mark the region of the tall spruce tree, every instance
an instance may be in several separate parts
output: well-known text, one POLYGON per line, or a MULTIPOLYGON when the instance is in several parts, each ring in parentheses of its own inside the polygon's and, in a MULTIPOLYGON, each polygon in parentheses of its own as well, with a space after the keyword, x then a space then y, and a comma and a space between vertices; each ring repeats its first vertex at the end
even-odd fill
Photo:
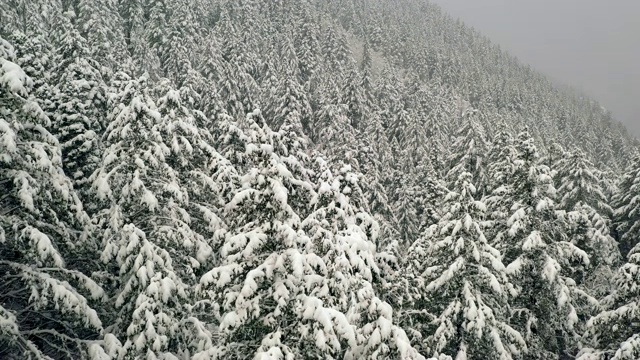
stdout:
POLYGON ((435 355, 443 353, 456 358, 475 359, 495 358, 504 359, 518 358, 527 348, 523 336, 509 325, 510 312, 508 299, 514 292, 513 286, 509 283, 500 252, 489 244, 484 234, 486 205, 474 199, 476 190, 470 173, 462 173, 442 205, 447 211, 439 223, 432 226, 410 247, 406 264, 410 291, 408 308, 405 312, 408 317, 416 316, 411 327, 421 333, 424 340, 422 347, 429 353, 435 355))
POLYGON ((619 238, 621 253, 625 255, 637 244, 640 237, 640 203, 637 196, 640 192, 640 154, 636 153, 633 157, 629 165, 624 173, 620 182, 618 192, 614 195, 613 206, 615 210, 614 215, 614 226, 619 238))
POLYGON ((640 290, 640 246, 636 245, 628 254, 627 261, 617 272, 613 280, 615 284, 611 294, 603 301, 604 311, 591 318, 588 322, 584 340, 586 348, 582 352, 578 359, 583 360, 598 360, 602 359, 623 360, 637 359, 640 355, 640 338, 639 334, 640 318, 640 290))
POLYGON ((92 246, 86 237, 90 230, 89 220, 69 178, 63 173, 60 145, 54 136, 46 130, 50 125, 50 121, 31 92, 34 83, 15 62, 14 48, 0 37, 0 190, 0 285, 4 289, 0 295, 0 356, 8 358, 71 358, 86 357, 89 351, 98 345, 104 333, 103 323, 95 309, 104 298, 105 292, 90 276, 92 246))
POLYGON ((189 306, 192 302, 191 290, 197 279, 195 272, 211 260, 213 241, 192 229, 192 220, 209 220, 197 228, 214 232, 221 227, 211 210, 193 214, 189 211, 199 207, 190 205, 189 185, 196 180, 188 170, 190 165, 202 164, 203 158, 208 155, 199 140, 192 120, 180 105, 178 92, 170 89, 156 103, 146 86, 147 78, 133 79, 120 72, 116 77, 119 92, 110 97, 109 125, 105 133, 104 142, 107 147, 100 168, 93 174, 93 187, 104 208, 95 215, 102 229, 102 259, 113 284, 109 290, 114 307, 111 329, 124 342, 119 355, 132 358, 184 356, 189 353, 198 333, 191 330, 205 327, 197 318, 189 316, 189 306))
POLYGON ((106 126, 107 87, 99 70, 100 65, 91 59, 90 54, 86 41, 72 25, 67 18, 63 18, 57 46, 57 55, 54 59, 56 64, 50 82, 54 84, 53 91, 48 108, 53 122, 52 131, 61 143, 64 168, 67 175, 74 180, 74 184, 89 211, 93 211, 93 200, 88 193, 90 185, 89 178, 97 167, 103 150, 100 139, 106 126))
POLYGON ((560 356, 567 356, 577 350, 580 327, 580 316, 588 316, 580 311, 597 305, 597 300, 576 286, 576 281, 569 276, 572 272, 571 259, 578 264, 589 265, 588 254, 563 236, 562 231, 566 226, 556 212, 556 206, 553 200, 556 192, 549 172, 549 168, 539 163, 537 150, 529 134, 524 132, 519 135, 515 149, 517 156, 507 177, 508 183, 494 191, 487 202, 498 209, 494 211, 495 230, 490 232, 497 240, 495 246, 503 252, 508 274, 516 289, 517 296, 512 300, 512 313, 511 324, 526 337, 528 348, 526 358, 538 358, 551 359, 560 356))

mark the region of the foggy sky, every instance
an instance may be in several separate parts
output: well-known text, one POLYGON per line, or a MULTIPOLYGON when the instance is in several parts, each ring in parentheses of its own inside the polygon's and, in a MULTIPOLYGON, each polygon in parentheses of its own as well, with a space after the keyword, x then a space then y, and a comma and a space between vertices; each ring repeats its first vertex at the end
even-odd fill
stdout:
POLYGON ((526 63, 548 76, 557 83, 566 84, 583 91, 613 113, 614 118, 624 123, 633 134, 640 137, 640 0, 432 0, 455 18, 459 18, 526 63))

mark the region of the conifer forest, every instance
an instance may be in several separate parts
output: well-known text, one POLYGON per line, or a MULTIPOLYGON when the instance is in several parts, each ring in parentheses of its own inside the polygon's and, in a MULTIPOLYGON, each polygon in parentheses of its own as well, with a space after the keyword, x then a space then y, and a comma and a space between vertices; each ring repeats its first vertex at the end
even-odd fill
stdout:
POLYGON ((523 359, 640 360, 640 156, 638 141, 600 104, 572 88, 559 86, 427 0, 0 0, 0 359, 182 360, 417 359, 447 360, 523 359))

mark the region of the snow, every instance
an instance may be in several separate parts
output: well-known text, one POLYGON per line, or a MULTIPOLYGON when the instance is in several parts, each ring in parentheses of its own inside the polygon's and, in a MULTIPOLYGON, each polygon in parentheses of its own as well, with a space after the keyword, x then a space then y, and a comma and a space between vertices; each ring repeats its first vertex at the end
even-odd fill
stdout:
POLYGON ((21 171, 17 171, 14 176, 14 183, 20 184, 20 188, 17 193, 22 205, 27 209, 33 212, 36 211, 34 203, 33 195, 36 195, 36 190, 31 186, 30 182, 31 178, 27 172, 21 171))
POLYGON ((468 359, 467 354, 467 347, 464 343, 462 344, 461 344, 456 356, 455 360, 466 360, 468 359))
POLYGON ((522 258, 518 257, 506 267, 506 273, 509 274, 515 274, 519 273, 522 267, 522 258))
POLYGON ((112 357, 108 355, 100 345, 96 343, 94 343, 89 345, 88 349, 88 353, 91 360, 110 360, 113 358, 112 357))
POLYGON ((160 283, 161 283, 160 289, 161 297, 163 303, 168 303, 168 302, 176 288, 176 285, 172 279, 168 277, 164 277, 161 281, 160 283))
POLYGON ((548 209, 550 206, 550 205, 547 199, 541 199, 536 206, 536 211, 540 212, 541 211, 548 209))
POLYGON ((61 256, 55 248, 52 243, 50 238, 46 235, 35 228, 30 227, 23 230, 23 232, 27 233, 32 245, 37 251, 39 255, 40 261, 44 262, 50 257, 53 263, 56 267, 62 268, 64 267, 64 263, 61 256))
POLYGON ((316 337, 315 342, 316 346, 321 350, 325 350, 326 348, 326 342, 327 340, 325 336, 324 331, 320 329, 321 330, 317 330, 315 336, 316 337))
POLYGON ((0 85, 8 87, 11 92, 18 94, 23 97, 28 97, 28 90, 33 84, 32 80, 27 76, 20 66, 8 60, 0 58, 0 85))
POLYGON ((0 145, 2 145, 2 152, 0 152, 0 162, 9 163, 12 159, 12 155, 7 153, 15 153, 17 150, 17 137, 11 126, 4 119, 0 117, 0 145))
POLYGON ((469 231, 470 228, 473 223, 473 221, 470 215, 469 214, 465 214, 464 219, 464 226, 465 230, 469 231))
POLYGON ((326 182, 322 182, 319 187, 318 192, 317 190, 318 195, 320 195, 330 193, 333 191, 331 186, 327 183, 326 182))
POLYGON ((148 206, 149 210, 153 212, 158 206, 158 201, 154 194, 151 191, 145 190, 142 197, 142 201, 148 206))
POLYGON ((111 190, 110 185, 108 179, 108 174, 100 173, 96 178, 95 183, 94 181, 94 186, 96 189, 98 196, 99 200, 104 200, 110 196, 111 194, 111 190))
POLYGON ((547 257, 545 264, 542 270, 542 275, 543 277, 551 282, 555 282, 557 274, 558 275, 559 270, 561 269, 559 264, 553 259, 551 257, 547 257))
POLYGON ((481 212, 486 212, 487 210, 487 206, 484 202, 480 201, 474 201, 473 203, 476 209, 480 211, 481 212))
POLYGON ((274 194, 275 199, 279 202, 280 202, 281 206, 286 207, 288 198, 288 193, 287 189, 283 186, 281 182, 277 180, 272 180, 271 185, 272 190, 274 194))
POLYGON ((464 266, 464 258, 457 258, 455 262, 454 262, 435 280, 428 284, 425 291, 433 291, 438 289, 451 279, 452 279, 455 274, 464 266))
POLYGON ((537 231, 532 231, 527 237, 523 243, 522 248, 523 251, 530 251, 537 248, 542 248, 546 247, 546 245, 542 239, 540 233, 537 231))
POLYGON ((463 238, 461 236, 456 242, 456 244, 454 248, 454 253, 455 255, 459 255, 462 250, 463 250, 465 246, 465 242, 463 238))
POLYGON ((451 236, 455 236, 460 230, 462 227, 462 221, 458 220, 455 223, 454 229, 452 230, 451 235, 451 236))

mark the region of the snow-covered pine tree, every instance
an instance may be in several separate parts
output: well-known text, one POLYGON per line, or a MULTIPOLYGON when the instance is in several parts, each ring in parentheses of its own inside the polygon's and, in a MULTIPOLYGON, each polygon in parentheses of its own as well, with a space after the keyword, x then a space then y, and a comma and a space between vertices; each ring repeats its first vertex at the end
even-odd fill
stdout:
POLYGON ((131 62, 124 63, 119 70, 132 73, 137 75, 146 74, 152 78, 158 78, 160 73, 160 61, 157 55, 153 50, 151 42, 153 35, 160 36, 161 28, 164 24, 163 19, 158 18, 161 14, 159 8, 160 6, 157 1, 131 0, 133 1, 121 2, 117 4, 119 13, 122 18, 124 30, 124 36, 128 51, 131 56, 131 62))
MULTIPOLYGON (((207 129, 200 126, 208 124, 208 120, 201 112, 191 109, 188 103, 184 102, 183 92, 189 92, 189 89, 174 90, 169 80, 163 79, 152 89, 157 95, 157 110, 162 117, 162 126, 158 126, 159 137, 171 151, 165 154, 165 161, 175 171, 180 186, 189 198, 184 204, 184 209, 188 214, 185 221, 189 227, 201 236, 188 238, 184 243, 185 247, 179 256, 186 255, 195 272, 201 274, 204 267, 214 265, 218 260, 212 252, 211 246, 217 249, 219 245, 219 237, 224 233, 225 225, 221 218, 222 207, 230 200, 239 184, 239 177, 234 166, 214 148, 215 138, 207 129)), ((189 283, 197 280, 192 275, 189 283)))
POLYGON ((556 175, 558 187, 559 208, 568 212, 568 232, 572 242, 582 249, 586 251, 590 258, 590 266, 585 275, 584 281, 590 289, 598 289, 595 293, 602 295, 608 292, 607 285, 621 259, 617 243, 610 235, 610 229, 612 210, 609 205, 609 201, 601 185, 601 181, 597 170, 579 149, 574 149, 573 153, 565 153, 556 164, 556 175))
POLYGON ((473 180, 478 186, 481 192, 477 195, 482 197, 486 181, 485 176, 486 161, 485 157, 488 150, 488 143, 484 129, 478 120, 477 110, 471 109, 465 109, 461 115, 462 119, 461 126, 455 133, 455 139, 451 151, 452 156, 449 160, 449 170, 446 176, 449 182, 455 182, 461 173, 466 172, 473 174, 473 180))
MULTIPOLYGON (((234 14, 229 9, 225 9, 220 15, 220 19, 216 25, 214 34, 219 40, 220 49, 215 49, 220 52, 224 61, 222 65, 226 72, 218 85, 219 94, 226 107, 227 113, 236 118, 242 119, 246 113, 256 108, 256 102, 260 89, 251 74, 256 66, 256 56, 247 49, 248 40, 234 23, 234 14)), ((249 15, 244 9, 237 9, 235 15, 238 19, 242 14, 249 15)), ((239 3, 228 3, 226 7, 239 6, 239 3)))
POLYGON ((567 276, 572 273, 570 261, 589 266, 588 254, 570 241, 562 232, 566 225, 557 213, 554 201, 555 193, 549 168, 539 163, 537 150, 529 134, 524 132, 519 135, 515 149, 517 153, 511 173, 506 177, 507 183, 495 190, 487 200, 488 206, 496 206, 492 218, 496 226, 490 233, 496 237, 495 247, 502 251, 509 276, 517 291, 517 295, 512 302, 512 312, 511 325, 523 334, 527 342, 528 350, 525 358, 552 359, 575 351, 579 337, 580 317, 588 315, 577 311, 597 307, 597 301, 577 286, 575 280, 567 276))
POLYGON ((395 171, 393 175, 395 179, 393 198, 392 208, 397 220, 397 227, 399 231, 401 245, 405 248, 412 244, 418 234, 421 222, 416 210, 417 193, 418 186, 412 183, 413 177, 406 174, 400 171, 395 171))
POLYGON ((203 264, 207 264, 213 253, 211 240, 191 229, 191 220, 202 219, 209 221, 198 228, 214 227, 209 232, 214 233, 221 225, 213 212, 206 210, 199 216, 190 215, 190 195, 186 186, 197 177, 186 169, 206 162, 193 120, 180 104, 178 92, 170 89, 158 101, 160 109, 151 96, 145 78, 131 79, 124 73, 117 73, 115 77, 118 92, 109 97, 109 123, 103 139, 106 148, 101 165, 92 176, 94 189, 104 208, 96 214, 96 219, 103 229, 101 258, 113 284, 110 292, 115 310, 110 319, 112 332, 124 342, 119 355, 134 358, 189 356, 189 353, 211 345, 211 339, 204 330, 204 325, 189 313, 191 301, 190 287, 197 279, 195 272, 203 264))
POLYGON ((355 129, 362 130, 364 123, 364 119, 371 115, 374 105, 370 102, 371 98, 368 94, 371 90, 364 86, 361 74, 355 69, 353 69, 345 80, 345 84, 341 90, 342 96, 341 101, 348 109, 346 114, 350 121, 351 126, 355 129))
POLYGON ((406 261, 406 268, 408 283, 407 308, 402 311, 403 322, 423 336, 423 348, 433 355, 444 353, 456 358, 471 359, 517 359, 526 348, 524 337, 508 324, 510 313, 508 300, 514 290, 507 277, 500 252, 490 245, 484 235, 486 204, 474 199, 476 190, 470 173, 462 173, 442 205, 446 213, 438 223, 431 226, 409 249, 406 261))
POLYGON ((323 294, 324 301, 336 309, 348 315, 349 322, 355 326, 358 346, 346 350, 345 358, 373 358, 410 359, 421 358, 411 346, 403 330, 396 325, 391 306, 378 298, 373 289, 374 282, 379 275, 379 271, 374 263, 380 227, 368 214, 359 210, 352 204, 353 188, 357 187, 358 177, 346 166, 331 171, 328 164, 318 157, 317 162, 316 181, 318 197, 314 210, 302 223, 303 228, 310 238, 314 247, 313 251, 321 256, 327 267, 326 280, 315 287, 319 294, 323 294))
POLYGON ((412 116, 406 108, 405 101, 402 100, 395 104, 398 107, 391 110, 393 114, 390 120, 390 138, 392 142, 395 141, 397 146, 393 147, 396 152, 401 152, 404 148, 402 147, 408 139, 407 138, 407 132, 406 132, 409 127, 409 125, 412 121, 411 116, 412 116))
POLYGON ((625 256, 638 242, 640 238, 640 199, 637 194, 640 194, 640 153, 636 153, 633 157, 623 175, 618 186, 618 192, 615 194, 612 202, 614 210, 614 228, 618 234, 621 253, 625 256))
POLYGON ((122 18, 118 12, 116 7, 112 3, 90 0, 79 0, 76 5, 77 13, 76 25, 79 32, 87 41, 90 46, 90 57, 96 60, 113 72, 117 65, 130 60, 127 51, 122 18))
POLYGON ((3 3, 3 11, 0 17, 0 34, 5 36, 15 31, 19 31, 30 36, 35 36, 39 34, 44 34, 52 28, 52 19, 51 15, 59 8, 59 2, 51 1, 36 2, 26 1, 21 2, 9 2, 3 3))
POLYGON ((181 0, 166 2, 150 2, 155 3, 151 10, 150 28, 155 29, 148 33, 150 45, 157 54, 163 75, 176 83, 179 88, 183 86, 192 69, 189 53, 199 41, 199 34, 195 27, 197 23, 193 16, 192 2, 181 0))
POLYGON ((351 55, 351 53, 344 34, 338 30, 333 20, 324 18, 331 22, 333 26, 328 26, 322 30, 325 35, 321 40, 321 48, 322 54, 325 54, 324 58, 330 71, 339 72, 343 72, 345 67, 353 61, 351 55))
POLYGON ((90 58, 90 53, 86 41, 72 25, 67 17, 62 17, 54 63, 53 75, 50 80, 53 85, 53 94, 49 99, 47 109, 52 119, 52 131, 59 141, 62 149, 63 163, 65 172, 74 182, 74 186, 78 191, 81 198, 89 211, 93 212, 94 203, 89 193, 90 183, 89 178, 97 167, 103 150, 100 139, 106 126, 106 97, 107 87, 103 80, 99 70, 100 65, 90 58))
POLYGON ((93 306, 105 297, 102 288, 82 271, 89 269, 91 247, 86 238, 89 222, 70 180, 63 174, 60 145, 53 135, 46 130, 51 123, 31 93, 33 82, 15 62, 14 48, 0 37, 0 194, 0 285, 3 290, 0 295, 0 357, 13 358, 75 358, 87 356, 89 349, 97 345, 104 331, 102 322, 93 306))
POLYGON ((584 336, 585 348, 578 357, 579 360, 601 360, 605 359, 616 360, 632 360, 640 357, 640 255, 640 245, 636 245, 628 254, 627 261, 617 272, 613 280, 614 284, 612 292, 603 302, 604 311, 591 318, 587 324, 587 329, 584 336))
POLYGON ((507 231, 499 231, 500 224, 505 224, 506 220, 511 214, 511 207, 513 203, 511 184, 512 176, 515 172, 518 159, 518 152, 515 145, 515 140, 512 135, 501 131, 495 135, 487 156, 486 164, 487 168, 487 182, 485 190, 487 194, 483 200, 488 204, 488 220, 495 221, 497 226, 495 226, 488 232, 490 233, 489 240, 492 245, 504 252, 508 240, 503 237, 507 236, 507 231))
POLYGON ((578 148, 574 148, 571 153, 564 153, 562 157, 553 165, 555 169, 558 182, 558 190, 559 206, 567 211, 571 211, 577 204, 581 203, 587 205, 592 208, 602 216, 606 218, 610 217, 613 211, 609 205, 609 201, 602 187, 598 169, 588 160, 585 153, 578 148))
POLYGON ((46 113, 50 103, 49 98, 53 96, 53 91, 51 81, 51 75, 55 65, 54 56, 54 50, 52 45, 46 36, 42 35, 27 35, 19 31, 14 31, 8 38, 14 47, 16 57, 14 62, 21 67, 24 71, 32 80, 33 84, 31 92, 36 98, 43 109, 46 113))
POLYGON ((298 242, 305 241, 303 234, 299 232, 300 220, 314 194, 313 188, 308 178, 298 177, 305 174, 303 160, 294 154, 287 154, 287 147, 278 142, 278 134, 269 129, 257 110, 240 123, 227 122, 226 126, 234 131, 222 136, 220 147, 244 173, 241 177, 241 186, 225 207, 225 217, 229 222, 229 233, 225 238, 221 248, 222 263, 202 276, 198 290, 203 301, 221 309, 220 328, 223 338, 218 346, 207 351, 208 356, 222 356, 241 359, 278 352, 290 356, 304 356, 290 340, 299 338, 291 334, 297 334, 295 309, 292 296, 300 291, 299 278, 303 275, 304 267, 312 267, 314 260, 313 254, 303 254, 298 248, 298 242))
MULTIPOLYGON (((407 358, 420 358, 411 347, 400 329, 391 326, 390 313, 383 314, 391 332, 383 332, 384 347, 379 343, 365 343, 372 338, 360 332, 369 330, 374 331, 377 325, 373 324, 365 329, 348 316, 357 289, 371 289, 372 269, 375 265, 375 245, 366 239, 375 234, 376 225, 361 216, 359 221, 348 200, 354 176, 348 173, 334 182, 331 173, 321 172, 319 178, 326 180, 315 186, 304 169, 306 160, 292 150, 296 147, 278 145, 292 133, 273 134, 257 111, 250 113, 242 126, 244 135, 237 136, 234 141, 244 141, 244 148, 240 147, 242 163, 247 172, 242 178, 242 186, 226 206, 225 217, 229 219, 230 231, 221 249, 222 264, 204 275, 198 288, 203 300, 220 306, 222 339, 219 345, 198 356, 218 356, 233 359, 276 356, 288 358, 353 358, 376 351, 397 353, 407 358)), ((363 293, 359 305, 372 298, 363 293)), ((370 306, 362 305, 356 309, 374 311, 370 306)))
POLYGON ((298 124, 307 134, 311 127, 311 118, 312 112, 311 107, 303 89, 296 79, 285 75, 284 79, 280 81, 276 88, 274 94, 270 94, 276 98, 269 99, 269 103, 275 108, 267 110, 265 116, 272 121, 270 124, 274 129, 278 129, 286 122, 290 123, 294 122, 298 124))
POLYGON ((318 52, 320 50, 319 37, 319 32, 316 24, 313 20, 313 15, 306 8, 299 18, 298 23, 293 26, 301 30, 295 34, 297 38, 296 54, 298 59, 299 75, 300 82, 304 84, 311 80, 317 70, 318 64, 319 63, 318 52))

